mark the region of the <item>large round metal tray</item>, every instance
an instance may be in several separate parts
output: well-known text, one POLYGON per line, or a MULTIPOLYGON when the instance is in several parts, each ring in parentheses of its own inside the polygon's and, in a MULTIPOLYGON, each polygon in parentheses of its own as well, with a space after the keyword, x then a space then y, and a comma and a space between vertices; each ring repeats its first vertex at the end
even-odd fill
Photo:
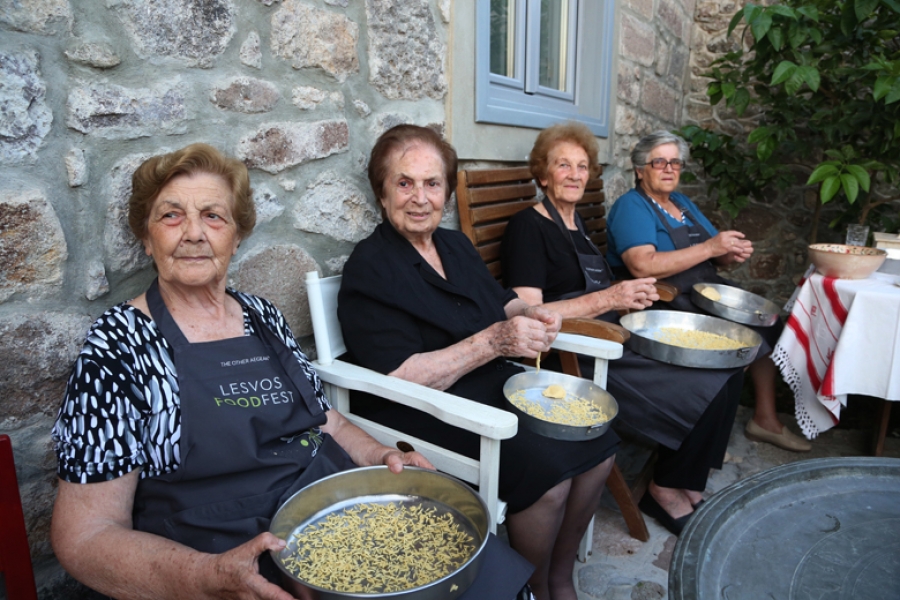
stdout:
POLYGON ((400 474, 391 473, 386 466, 372 466, 344 471, 322 479, 298 491, 279 508, 270 524, 270 532, 289 543, 281 552, 271 552, 272 558, 283 574, 286 587, 300 599, 343 600, 347 598, 421 600, 451 600, 459 597, 469 588, 478 574, 489 532, 489 515, 486 504, 476 492, 459 480, 438 472, 406 466, 400 474), (439 513, 449 512, 460 525, 475 539, 476 549, 471 558, 454 572, 428 584, 400 592, 382 593, 354 593, 329 590, 313 585, 290 573, 283 565, 282 558, 288 556, 297 549, 292 533, 345 508, 363 502, 385 503, 390 502, 438 508, 439 513))
POLYGON ((863 600, 900 598, 900 487, 900 459, 865 457, 841 457, 798 461, 766 470, 729 486, 709 498, 688 523, 676 542, 669 570, 668 596, 670 600, 757 600, 761 599, 798 600, 818 599, 863 600))
POLYGON ((711 283, 698 283, 693 285, 691 295, 692 302, 697 306, 708 312, 733 322, 747 325, 767 327, 773 325, 777 322, 780 309, 776 304, 763 297, 733 286, 711 283), (716 301, 706 297, 702 293, 706 288, 711 288, 720 294, 721 299, 716 301))
POLYGON ((613 396, 589 380, 552 371, 542 370, 519 373, 510 377, 504 385, 503 392, 507 402, 506 407, 518 416, 521 425, 538 434, 550 438, 567 441, 582 441, 597 438, 605 433, 618 412, 618 405, 613 396), (566 390, 567 394, 590 401, 608 416, 608 420, 588 426, 579 426, 557 423, 541 419, 522 411, 510 401, 510 395, 521 390, 527 400, 538 402, 547 409, 552 403, 564 402, 567 400, 555 400, 544 397, 542 393, 550 384, 562 385, 566 390))
POLYGON ((749 365, 755 359, 763 338, 758 333, 744 326, 715 317, 682 311, 645 310, 627 314, 621 317, 620 324, 632 334, 626 345, 636 353, 660 361, 681 366, 699 368, 734 368, 749 365), (662 327, 669 327, 708 332, 724 336, 744 344, 743 348, 732 350, 713 350, 686 348, 668 344, 658 341, 657 337, 662 327))

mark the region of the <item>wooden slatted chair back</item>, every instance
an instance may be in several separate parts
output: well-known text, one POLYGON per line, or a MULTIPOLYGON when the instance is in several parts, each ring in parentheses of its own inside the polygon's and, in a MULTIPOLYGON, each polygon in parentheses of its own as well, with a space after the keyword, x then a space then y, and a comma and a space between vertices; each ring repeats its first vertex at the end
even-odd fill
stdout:
MULTIPOLYGON (((504 231, 510 218, 520 211, 530 207, 538 202, 538 190, 527 167, 508 167, 491 169, 459 171, 456 192, 461 230, 473 243, 494 277, 500 280, 502 276, 500 248, 504 231)), ((585 222, 588 234, 596 245, 605 253, 607 241, 603 183, 599 176, 588 182, 583 200, 576 207, 585 222)))

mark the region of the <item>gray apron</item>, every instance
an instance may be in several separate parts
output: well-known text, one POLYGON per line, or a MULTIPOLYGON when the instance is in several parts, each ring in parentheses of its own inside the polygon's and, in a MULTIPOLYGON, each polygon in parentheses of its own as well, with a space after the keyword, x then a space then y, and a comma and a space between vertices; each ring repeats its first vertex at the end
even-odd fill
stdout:
MULTIPOLYGON (((246 307, 257 335, 193 344, 188 342, 162 300, 156 279, 146 293, 152 318, 173 349, 177 382, 170 382, 181 398, 181 465, 175 472, 139 481, 133 510, 134 528, 174 540, 203 552, 220 553, 232 549, 266 530, 278 507, 300 489, 326 476, 356 466, 334 439, 318 429, 327 419, 306 376, 292 352, 268 328, 254 309, 246 307)), ((459 600, 514 598, 529 577, 534 567, 491 534, 485 549, 482 567, 474 583, 459 600)), ((281 576, 267 552, 260 556, 260 573, 277 584, 281 576)))
POLYGON ((154 533, 204 552, 220 553, 234 548, 268 529, 269 521, 282 502, 304 486, 330 474, 356 466, 332 437, 318 429, 327 419, 306 376, 289 349, 267 327, 253 308, 247 309, 257 335, 190 344, 164 305, 155 280, 147 291, 147 301, 155 323, 173 349, 177 382, 169 382, 181 397, 180 467, 173 472, 139 481, 133 513, 135 529, 154 533))

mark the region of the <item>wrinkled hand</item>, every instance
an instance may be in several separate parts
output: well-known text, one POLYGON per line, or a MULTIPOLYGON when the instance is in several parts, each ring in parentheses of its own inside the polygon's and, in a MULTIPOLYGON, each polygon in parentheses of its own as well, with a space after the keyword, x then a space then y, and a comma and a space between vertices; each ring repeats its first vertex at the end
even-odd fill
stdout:
POLYGON ((491 345, 499 356, 535 358, 541 353, 549 351, 551 343, 555 338, 562 320, 556 326, 556 331, 548 331, 548 326, 543 321, 523 315, 519 315, 492 325, 491 329, 493 334, 490 340, 491 345))
POLYGON ((626 309, 641 310, 650 306, 659 299, 659 295, 654 285, 656 278, 641 278, 618 282, 605 290, 594 293, 605 295, 611 306, 610 310, 622 310, 626 309))
POLYGON ((747 260, 753 253, 753 246, 751 241, 746 239, 743 233, 736 231, 723 231, 718 234, 706 242, 712 249, 713 256, 718 257, 725 257, 732 262, 736 262, 741 263, 747 260))
POLYGON ((523 312, 523 316, 537 320, 541 322, 545 325, 548 335, 552 335, 550 343, 554 340, 561 327, 562 320, 562 316, 558 313, 539 306, 533 306, 528 308, 523 312))
POLYGON ((390 471, 394 473, 400 473, 405 465, 420 467, 432 470, 437 470, 423 455, 416 451, 406 452, 392 449, 385 453, 382 460, 383 464, 388 466, 390 471))
POLYGON ((209 564, 206 570, 208 577, 204 585, 207 597, 234 600, 295 600, 293 596, 278 586, 271 583, 259 574, 258 557, 265 552, 272 550, 279 551, 285 547, 285 542, 269 532, 264 532, 245 543, 227 552, 208 556, 209 564))

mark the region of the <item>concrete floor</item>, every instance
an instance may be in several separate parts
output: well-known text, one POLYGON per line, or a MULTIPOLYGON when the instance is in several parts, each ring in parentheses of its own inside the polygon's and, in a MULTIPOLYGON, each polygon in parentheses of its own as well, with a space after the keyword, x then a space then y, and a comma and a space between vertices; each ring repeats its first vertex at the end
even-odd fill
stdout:
MULTIPOLYGON (((644 517, 651 537, 646 543, 630 538, 620 513, 607 492, 595 520, 593 552, 586 563, 576 563, 574 576, 580 600, 646 600, 667 598, 668 568, 677 539, 650 517, 644 517)), ((873 431, 861 429, 831 429, 813 440, 813 450, 808 453, 791 453, 770 445, 749 441, 743 434, 744 427, 753 410, 742 406, 739 410, 731 436, 723 470, 712 473, 706 492, 707 497, 735 482, 769 468, 794 461, 828 457, 869 455, 873 431)), ((633 465, 642 463, 644 449, 626 444, 617 459, 627 479, 635 475, 633 465)), ((887 436, 883 456, 900 458, 900 438, 887 436)), ((800 433, 791 415, 780 415, 795 433, 800 433)))

